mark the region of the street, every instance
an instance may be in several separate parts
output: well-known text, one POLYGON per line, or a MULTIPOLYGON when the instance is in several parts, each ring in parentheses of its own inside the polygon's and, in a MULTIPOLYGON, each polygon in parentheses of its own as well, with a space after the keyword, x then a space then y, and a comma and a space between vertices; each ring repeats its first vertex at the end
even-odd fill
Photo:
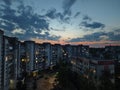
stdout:
POLYGON ((37 89, 35 90, 51 90, 53 88, 53 84, 55 79, 55 74, 51 73, 53 74, 45 74, 44 77, 43 77, 38 80, 37 81, 37 89))

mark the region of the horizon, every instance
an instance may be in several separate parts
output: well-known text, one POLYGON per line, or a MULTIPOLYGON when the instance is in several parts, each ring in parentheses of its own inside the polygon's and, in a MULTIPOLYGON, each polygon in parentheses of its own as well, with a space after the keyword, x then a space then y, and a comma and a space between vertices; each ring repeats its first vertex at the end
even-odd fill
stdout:
MULTIPOLYGON (((8 37, 13 38, 17 38, 18 40, 18 41, 22 42, 29 41, 33 41, 37 44, 49 43, 53 45, 57 44, 64 45, 73 45, 78 46, 76 45, 81 45, 85 46, 86 45, 90 47, 91 48, 105 48, 107 46, 120 46, 119 44, 111 44, 107 43, 105 44, 101 44, 97 43, 99 44, 94 44, 90 42, 89 43, 87 42, 80 43, 76 44, 66 43, 59 43, 58 41, 54 41, 44 40, 45 41, 37 40, 19 40, 19 38, 15 36, 7 36, 8 37)), ((4 35, 4 30, 2 30, 0 29, 0 31, 2 31, 4 36, 5 36, 7 35, 4 35)))

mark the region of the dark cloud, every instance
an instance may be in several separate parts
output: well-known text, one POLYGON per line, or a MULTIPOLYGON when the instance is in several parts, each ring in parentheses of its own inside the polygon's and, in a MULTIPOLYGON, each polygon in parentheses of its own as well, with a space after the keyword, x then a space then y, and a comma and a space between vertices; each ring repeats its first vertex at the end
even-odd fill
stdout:
POLYGON ((100 41, 104 40, 115 41, 120 41, 120 33, 118 34, 113 33, 115 32, 120 32, 120 31, 114 30, 114 32, 113 31, 109 32, 98 32, 86 35, 85 35, 81 38, 77 37, 79 38, 74 38, 68 41, 71 42, 78 42, 91 41, 100 41))
POLYGON ((84 21, 80 24, 83 26, 87 28, 93 29, 97 29, 98 28, 102 29, 106 26, 105 25, 99 22, 88 23, 87 21, 84 21))
POLYGON ((57 14, 56 12, 56 17, 58 18, 62 21, 64 21, 64 15, 62 13, 58 12, 57 14))
POLYGON ((52 19, 55 19, 56 17, 56 10, 57 9, 53 8, 49 10, 48 10, 46 14, 46 16, 52 19))
POLYGON ((105 35, 107 35, 103 32, 99 32, 97 33, 90 34, 88 35, 84 35, 84 37, 80 38, 74 38, 69 41, 71 42, 76 42, 89 41, 99 41, 101 39, 98 37, 105 35))
POLYGON ((108 33, 109 39, 109 40, 113 41, 117 41, 120 42, 120 29, 118 30, 114 30, 114 32, 110 32, 108 33))
MULTIPOLYGON (((9 8, 3 7, 5 8, 0 11, 1 12, 4 14, 1 16, 2 19, 7 20, 7 21, 12 23, 12 22, 17 24, 19 28, 21 28, 25 30, 32 30, 34 28, 38 30, 46 29, 47 31, 49 28, 49 23, 43 18, 41 18, 43 17, 33 12, 33 10, 31 6, 25 6, 22 4, 18 6, 17 10, 11 9, 13 8, 9 8)), ((9 26, 8 27, 9 29, 9 26)))
POLYGON ((92 19, 87 15, 86 14, 83 18, 83 20, 86 20, 91 21, 92 19))
POLYGON ((51 35, 53 36, 50 36, 46 39, 51 40, 58 41, 61 37, 62 36, 51 35))
POLYGON ((64 19, 64 23, 65 22, 69 24, 70 24, 70 17, 65 17, 64 19))
POLYGON ((64 0, 63 5, 64 12, 62 13, 65 15, 69 15, 70 16, 72 12, 71 13, 71 8, 76 1, 77 0, 64 0))
POLYGON ((65 30, 64 26, 63 29, 59 29, 53 28, 51 26, 50 30, 57 31, 65 31, 64 28, 65 30))
POLYGON ((12 31, 16 26, 16 25, 10 22, 2 20, 0 20, 0 28, 6 30, 12 31))
MULTIPOLYGON (((44 38, 46 37, 48 39, 56 40, 60 38, 60 36, 51 36, 48 31, 49 31, 49 23, 47 19, 46 20, 45 16, 42 16, 35 13, 34 12, 31 6, 25 6, 21 0, 17 3, 19 3, 16 9, 11 8, 10 6, 12 2, 11 1, 13 0, 2 0, 6 3, 2 4, 0 4, 0 29, 3 29, 7 34, 15 36, 21 39, 22 40, 29 40, 31 38, 44 38), (17 33, 12 33, 17 29, 23 30, 21 31, 25 33, 19 33, 17 30, 17 33), (44 30, 45 34, 41 34, 42 30, 43 32, 44 30), (9 9, 8 7, 9 5, 9 9), (46 30, 47 32, 45 32, 46 30)), ((54 14, 54 11, 50 10, 52 11, 48 12, 47 16, 51 17, 52 18, 53 18, 51 13, 49 12, 53 12, 54 14)))
POLYGON ((120 29, 116 29, 113 31, 117 34, 120 34, 120 29))
POLYGON ((80 12, 78 12, 74 15, 74 19, 75 18, 80 15, 80 12))
MULTIPOLYGON (((72 5, 77 1, 75 0, 64 0, 63 3, 63 12, 56 12, 58 11, 54 8, 52 8, 46 12, 45 16, 51 19, 56 19, 61 23, 70 23, 71 16, 72 14, 71 9, 72 5)), ((80 13, 81 12, 77 12, 74 17, 77 17, 80 13)))
POLYGON ((40 34, 32 32, 27 32, 24 34, 20 34, 18 33, 13 36, 19 37, 20 40, 29 40, 33 38, 41 39, 45 40, 44 39, 57 41, 58 40, 62 37, 61 36, 51 35, 50 36, 49 32, 45 32, 44 34, 40 34))
POLYGON ((56 12, 58 11, 54 8, 53 8, 49 10, 48 10, 46 14, 44 15, 47 17, 51 19, 57 19, 59 22, 64 23, 69 23, 70 21, 70 16, 64 16, 64 14, 59 12, 56 12))
POLYGON ((56 13, 56 17, 60 23, 68 23, 69 24, 71 20, 71 17, 69 16, 65 16, 61 13, 56 13))
POLYGON ((11 5, 13 0, 2 0, 6 5, 10 6, 11 5))

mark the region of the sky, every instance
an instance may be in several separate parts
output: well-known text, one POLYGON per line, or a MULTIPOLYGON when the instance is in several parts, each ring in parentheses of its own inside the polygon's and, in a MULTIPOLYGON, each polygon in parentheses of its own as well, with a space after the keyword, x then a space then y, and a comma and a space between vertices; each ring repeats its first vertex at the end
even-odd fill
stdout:
POLYGON ((9 36, 13 36, 18 38, 22 41, 27 40, 33 40, 40 43, 47 42, 65 44, 73 44, 75 45, 82 44, 94 46, 115 45, 120 45, 120 0, 0 0, 0 29, 3 30, 5 35, 9 36))

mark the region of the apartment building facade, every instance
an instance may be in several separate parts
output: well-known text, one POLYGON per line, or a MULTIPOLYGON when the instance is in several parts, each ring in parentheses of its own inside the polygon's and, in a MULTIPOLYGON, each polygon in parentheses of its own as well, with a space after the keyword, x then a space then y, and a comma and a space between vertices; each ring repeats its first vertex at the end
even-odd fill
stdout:
POLYGON ((4 36, 4 42, 3 46, 4 44, 3 50, 4 48, 3 52, 4 58, 3 57, 4 61, 3 63, 4 67, 3 69, 4 71, 4 75, 3 79, 5 79, 3 81, 4 85, 4 89, 2 90, 6 90, 13 89, 16 87, 16 82, 18 77, 18 73, 19 69, 18 70, 19 63, 18 65, 19 57, 19 53, 18 55, 19 51, 18 44, 18 39, 14 37, 10 37, 4 36))
POLYGON ((34 70, 35 70, 35 42, 33 41, 26 41, 24 42, 25 44, 25 48, 26 62, 26 71, 30 73, 31 72, 34 70))
POLYGON ((4 89, 3 88, 3 35, 4 33, 1 29, 0 32, 0 90, 4 89))

